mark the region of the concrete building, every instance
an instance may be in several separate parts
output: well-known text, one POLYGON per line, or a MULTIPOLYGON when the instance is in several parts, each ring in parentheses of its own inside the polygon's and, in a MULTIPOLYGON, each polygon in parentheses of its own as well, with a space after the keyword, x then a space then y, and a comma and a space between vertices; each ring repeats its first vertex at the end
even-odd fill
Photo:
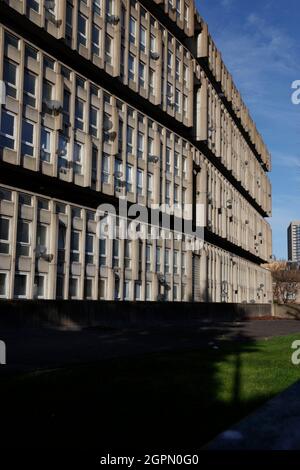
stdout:
MULTIPOLYGON (((272 233, 266 218, 271 215, 271 186, 267 174, 271 167, 270 155, 203 21, 191 0, 139 0, 59 0, 0 0, 0 79, 5 83, 6 95, 1 111, 0 144, 0 298, 157 300, 268 303, 272 298, 271 274, 261 266, 270 260, 272 253, 272 233), (188 249, 190 237, 186 233, 179 239, 172 227, 162 236, 163 227, 147 227, 149 234, 158 229, 158 237, 145 240, 123 240, 120 234, 120 218, 116 216, 117 240, 99 240, 97 235, 98 205, 108 203, 116 207, 120 198, 126 198, 129 207, 136 203, 146 207, 160 206, 160 217, 169 214, 174 221, 176 207, 205 205, 205 241, 202 248, 188 249)), ((198 226, 193 214, 193 226, 198 226)))
POLYGON ((293 221, 289 226, 287 231, 288 239, 288 260, 294 262, 300 262, 300 221, 293 221))

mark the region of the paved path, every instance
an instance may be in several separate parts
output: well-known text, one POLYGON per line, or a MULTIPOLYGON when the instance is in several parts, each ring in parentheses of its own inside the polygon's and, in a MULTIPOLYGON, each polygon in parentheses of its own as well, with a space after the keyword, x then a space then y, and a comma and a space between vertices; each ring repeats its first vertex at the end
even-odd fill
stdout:
POLYGON ((223 433, 206 446, 206 450, 300 450, 300 382, 297 383, 273 399, 268 402, 255 412, 227 431, 223 433))
POLYGON ((240 323, 229 323, 225 322, 214 324, 204 323, 186 327, 178 326, 154 328, 141 330, 125 329, 119 330, 95 328, 71 331, 60 331, 49 329, 35 329, 23 328, 0 330, 0 339, 5 341, 7 349, 7 366, 0 367, 0 373, 18 370, 28 370, 37 368, 60 367, 69 364, 86 363, 114 357, 132 355, 171 350, 183 350, 207 347, 212 340, 216 342, 226 339, 244 341, 276 336, 300 333, 300 322, 291 320, 272 320, 268 321, 260 320, 240 323))

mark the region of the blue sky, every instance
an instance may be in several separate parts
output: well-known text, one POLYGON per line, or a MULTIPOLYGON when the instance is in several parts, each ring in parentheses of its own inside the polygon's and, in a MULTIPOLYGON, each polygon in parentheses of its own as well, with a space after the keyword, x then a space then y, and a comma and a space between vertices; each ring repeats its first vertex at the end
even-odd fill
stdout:
POLYGON ((273 167, 270 177, 273 185, 273 216, 270 220, 273 231, 273 253, 279 258, 287 258, 287 226, 291 220, 300 220, 300 105, 296 106, 291 103, 291 85, 294 80, 300 80, 300 63, 299 0, 196 0, 200 15, 207 21, 211 33, 219 49, 228 68, 233 75, 235 81, 272 155, 273 167))

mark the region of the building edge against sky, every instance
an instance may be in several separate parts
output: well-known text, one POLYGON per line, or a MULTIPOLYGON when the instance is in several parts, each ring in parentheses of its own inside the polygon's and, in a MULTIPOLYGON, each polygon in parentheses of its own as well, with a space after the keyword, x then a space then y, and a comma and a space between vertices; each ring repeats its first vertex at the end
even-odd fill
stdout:
POLYGON ((272 257, 272 233, 266 218, 271 215, 271 186, 267 174, 271 167, 271 157, 209 33, 208 28, 191 1, 109 0, 90 1, 0 0, 0 78, 6 85, 6 98, 1 110, 0 146, 0 298, 10 298, 151 300, 268 303, 273 299, 270 273, 261 266, 272 257), (149 208, 154 204, 205 206, 205 243, 201 250, 187 250, 187 239, 177 240, 172 230, 167 239, 137 241, 119 240, 97 240, 95 211, 100 204, 109 203, 117 207, 119 197, 126 197, 129 206, 136 202, 149 208))

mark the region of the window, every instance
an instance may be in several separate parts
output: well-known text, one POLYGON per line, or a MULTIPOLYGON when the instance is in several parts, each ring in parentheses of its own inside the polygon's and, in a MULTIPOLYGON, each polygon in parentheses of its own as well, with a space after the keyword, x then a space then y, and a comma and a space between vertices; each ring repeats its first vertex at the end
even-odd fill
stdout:
POLYGON ((130 240, 125 240, 125 268, 130 269, 131 269, 132 257, 132 244, 130 240))
POLYGON ((27 294, 28 277, 27 274, 21 274, 19 273, 15 275, 14 290, 14 297, 17 298, 26 298, 27 294))
POLYGON ((152 53, 156 52, 156 39, 154 35, 152 33, 150 36, 150 52, 152 53))
POLYGON ((156 272, 159 273, 160 273, 161 269, 161 249, 162 248, 158 247, 156 249, 156 272))
POLYGON ((8 218, 0 217, 0 253, 3 254, 9 254, 10 250, 9 242, 10 240, 10 221, 8 218))
POLYGON ((153 197, 153 175, 150 173, 148 173, 147 176, 147 193, 148 199, 152 199, 153 197))
POLYGON ((30 195, 22 193, 20 193, 19 196, 19 204, 22 205, 31 206, 32 204, 32 199, 30 195))
POLYGON ((5 273, 1 273, 0 271, 0 298, 6 298, 7 296, 7 274, 5 273))
POLYGON ((178 270, 179 256, 179 252, 176 250, 174 250, 173 259, 174 257, 173 262, 173 272, 174 274, 178 274, 178 270))
POLYGON ((72 207, 71 212, 71 217, 74 218, 79 218, 80 220, 81 216, 81 209, 78 207, 72 207))
POLYGON ((155 74, 153 70, 151 69, 149 69, 149 93, 153 95, 155 95, 155 74))
POLYGON ((9 48, 19 49, 19 39, 16 37, 10 34, 5 32, 5 54, 7 54, 9 48))
POLYGON ((178 205, 179 201, 179 187, 180 186, 176 185, 174 187, 174 201, 175 205, 178 205))
POLYGON ((3 200, 8 201, 12 201, 12 192, 3 188, 0 187, 0 201, 3 200))
POLYGON ((124 281, 124 296, 123 296, 125 301, 131 300, 130 299, 130 281, 124 281))
POLYGON ((59 157, 58 162, 59 169, 62 168, 66 168, 68 163, 67 161, 69 145, 67 138, 62 134, 59 134, 59 140, 58 144, 59 148, 58 149, 58 153, 59 157))
POLYGON ((110 181, 110 159, 108 155, 104 154, 103 153, 102 162, 102 182, 108 184, 110 181))
POLYGON ((188 158, 184 157, 182 159, 182 166, 183 178, 186 179, 187 175, 187 159, 188 158))
POLYGON ((98 135, 98 109, 94 107, 91 107, 90 110, 90 134, 97 138, 98 135))
POLYGON ((79 295, 79 279, 76 277, 71 277, 69 281, 69 295, 71 299, 77 299, 79 295))
POLYGON ((138 195, 142 195, 143 193, 143 187, 144 171, 140 169, 138 169, 137 172, 137 193, 138 195))
POLYGON ((89 232, 86 237, 86 264, 94 264, 94 245, 95 237, 93 234, 89 234, 89 232))
POLYGON ((179 153, 175 151, 174 156, 174 174, 175 176, 179 176, 180 159, 180 157, 179 153))
POLYGON ((40 199, 39 197, 38 202, 38 209, 41 210, 49 210, 49 201, 44 199, 40 199))
POLYGON ((120 263, 119 254, 119 240, 113 240, 113 267, 119 267, 119 261, 120 263))
POLYGON ((183 74, 185 86, 188 86, 189 78, 189 70, 188 66, 184 64, 183 67, 183 74))
POLYGON ((181 2, 181 0, 176 0, 176 11, 178 16, 180 16, 181 2))
POLYGON ((78 19, 78 44, 80 44, 86 47, 87 43, 86 28, 87 30, 87 19, 80 13, 79 12, 78 19))
POLYGON ((130 43, 135 44, 136 40, 136 20, 132 17, 130 17, 129 30, 129 35, 130 43))
POLYGON ((184 18, 185 26, 188 27, 189 21, 189 7, 185 2, 184 7, 184 18))
POLYGON ((53 92, 53 84, 45 80, 43 82, 43 101, 47 103, 47 102, 52 100, 53 92))
POLYGON ((135 300, 140 301, 142 300, 142 284, 140 282, 136 282, 135 285, 135 300))
POLYGON ((169 83, 167 83, 167 104, 170 106, 172 106, 173 102, 173 86, 169 83))
POLYGON ((180 80, 180 60, 177 56, 176 59, 176 80, 180 80))
POLYGON ((99 282, 99 299, 104 300, 106 299, 106 280, 104 279, 100 279, 99 282))
POLYGON ((144 27, 142 26, 140 26, 140 51, 144 53, 145 53, 146 49, 146 31, 144 27))
POLYGON ((76 98, 75 107, 75 127, 78 129, 83 130, 84 128, 84 102, 76 98))
MULTIPOLYGON (((49 68, 49 69, 54 71, 55 65, 55 61, 49 57, 48 57, 44 55, 43 60, 43 64, 44 68, 49 68)), ((33 49, 31 48, 30 47, 31 51, 31 56, 33 59, 33 52, 35 53, 35 60, 37 60, 37 51, 33 51, 33 49)))
POLYGON ((59 203, 55 204, 56 206, 56 214, 65 214, 67 209, 66 205, 64 204, 59 203))
POLYGON ((101 14, 101 0, 93 0, 93 9, 94 13, 95 13, 100 16, 101 14))
POLYGON ((52 131, 43 127, 41 129, 41 160, 46 162, 50 162, 51 158, 51 151, 52 131))
POLYGON ((146 301, 151 301, 152 299, 152 284, 149 282, 147 282, 146 285, 146 301))
POLYGON ((17 239, 17 254, 20 256, 29 256, 30 254, 30 223, 22 220, 18 220, 17 239))
POLYGON ((32 107, 36 107, 36 78, 37 78, 33 73, 28 71, 29 70, 25 70, 24 75, 24 104, 32 107))
POLYGON ((145 88, 145 64, 141 62, 139 64, 139 82, 141 87, 145 88))
POLYGON ((166 247, 165 252, 165 261, 164 266, 165 270, 165 274, 169 274, 170 272, 170 249, 167 249, 166 247))
POLYGON ((69 2, 67 2, 66 11, 66 41, 68 45, 71 45, 72 41, 73 27, 72 28, 73 22, 73 7, 71 3, 69 2))
POLYGON ((78 231, 72 230, 71 235, 71 262, 80 262, 80 239, 81 233, 78 231))
POLYGON ((173 286, 173 297, 174 301, 179 301, 179 286, 175 284, 173 286))
POLYGON ((6 59, 5 58, 4 63, 3 77, 6 87, 6 94, 16 99, 17 97, 17 66, 18 65, 13 62, 6 59))
POLYGON ((146 272, 151 272, 151 245, 147 244, 146 245, 146 272))
POLYGON ((186 254, 184 253, 182 253, 181 260, 181 266, 182 276, 186 275, 186 254))
POLYGON ((142 132, 138 132, 138 136, 137 149, 138 158, 143 158, 144 156, 144 134, 142 132))
POLYGON ((129 54, 128 63, 128 76, 129 80, 135 80, 135 57, 131 54, 129 54))
POLYGON ((183 117, 186 118, 187 118, 188 114, 188 99, 186 95, 182 95, 183 107, 183 117))
POLYGON ((80 175, 82 174, 83 166, 82 168, 83 162, 83 144, 78 142, 74 142, 74 173, 80 175))
POLYGON ((70 97, 71 97, 70 93, 66 90, 64 90, 63 105, 63 111, 68 117, 70 110, 70 97))
POLYGON ((180 111, 180 92, 177 88, 175 91, 175 109, 178 114, 180 111))
POLYGON ((172 73, 173 58, 173 54, 169 49, 167 55, 167 60, 168 72, 171 73, 172 73))
POLYGON ((121 160, 117 159, 115 161, 115 169, 114 173, 115 179, 115 187, 120 186, 120 182, 123 176, 123 165, 121 160))
POLYGON ((166 194, 165 201, 167 205, 170 205, 170 198, 171 186, 170 182, 166 182, 166 194))
POLYGON ((92 148, 92 158, 91 179, 92 185, 96 184, 97 180, 98 166, 98 149, 97 147, 93 145, 92 148))
POLYGON ((106 254, 107 246, 106 239, 102 238, 104 239, 100 239, 100 247, 99 251, 100 255, 100 266, 106 266, 106 254))
POLYGON ((114 13, 114 0, 106 0, 106 13, 108 16, 112 16, 114 13))
POLYGON ((127 154, 133 154, 134 136, 134 128, 128 125, 127 128, 127 154))
POLYGON ((93 279, 91 278, 86 278, 84 284, 84 298, 87 299, 92 300, 93 298, 93 279))
POLYGON ((34 284, 35 286, 35 294, 36 298, 41 299, 45 298, 45 276, 43 275, 38 274, 36 275, 35 276, 34 284))
POLYGON ((37 229, 37 239, 36 244, 40 251, 42 251, 47 249, 48 241, 47 242, 48 236, 48 228, 46 225, 38 224, 37 229))
POLYGON ((0 147, 6 147, 13 150, 15 149, 15 144, 16 140, 15 133, 15 115, 9 113, 5 110, 3 110, 2 113, 1 121, 0 142, 0 147))
POLYGON ((34 124, 28 121, 24 120, 23 119, 22 126, 22 140, 21 151, 22 155, 34 156, 34 124))
POLYGON ((100 56, 100 45, 101 43, 100 38, 100 34, 101 36, 100 30, 97 26, 93 25, 92 32, 92 53, 98 56, 100 56))
POLYGON ((112 64, 113 46, 113 39, 107 34, 106 33, 105 40, 105 59, 106 63, 111 65, 112 64))
POLYGON ((126 167, 126 188, 127 192, 133 192, 133 168, 131 165, 127 164, 126 167))
POLYGON ((166 149, 166 171, 169 175, 171 172, 171 149, 172 148, 168 147, 166 149))

